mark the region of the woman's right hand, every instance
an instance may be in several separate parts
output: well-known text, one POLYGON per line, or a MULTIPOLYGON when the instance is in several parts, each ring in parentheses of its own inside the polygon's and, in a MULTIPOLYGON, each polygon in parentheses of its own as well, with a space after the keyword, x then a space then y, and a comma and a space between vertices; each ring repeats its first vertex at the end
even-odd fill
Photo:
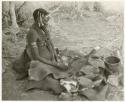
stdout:
POLYGON ((53 66, 63 70, 67 70, 68 69, 68 65, 67 67, 64 63, 60 62, 56 62, 54 60, 52 63, 53 66))

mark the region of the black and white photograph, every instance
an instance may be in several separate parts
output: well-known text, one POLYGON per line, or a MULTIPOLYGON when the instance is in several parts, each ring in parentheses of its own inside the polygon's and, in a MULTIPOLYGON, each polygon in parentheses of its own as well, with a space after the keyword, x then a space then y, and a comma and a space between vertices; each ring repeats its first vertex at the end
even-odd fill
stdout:
POLYGON ((1 84, 2 82, 2 100, 5 101, 73 101, 124 101, 124 42, 124 0, 80 0, 41 0, 37 1, 33 0, 8 1, 2 0, 1 3, 2 7, 1 12, 2 48, 1 46, 2 54, 1 58, 2 62, 1 74, 2 78, 1 84))

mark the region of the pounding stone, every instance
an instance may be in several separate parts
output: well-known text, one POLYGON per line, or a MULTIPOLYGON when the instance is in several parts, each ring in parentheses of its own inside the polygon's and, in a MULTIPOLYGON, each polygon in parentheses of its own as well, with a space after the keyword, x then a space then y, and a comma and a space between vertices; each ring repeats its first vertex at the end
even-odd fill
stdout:
POLYGON ((89 63, 96 68, 101 67, 101 68, 105 68, 104 61, 100 59, 96 59, 90 58, 89 63))
POLYGON ((83 87, 87 87, 88 88, 92 87, 93 83, 91 80, 82 76, 77 78, 79 79, 78 80, 79 84, 83 87))
POLYGON ((98 71, 100 70, 90 65, 85 65, 87 66, 83 66, 80 71, 86 74, 92 74, 100 72, 98 71))

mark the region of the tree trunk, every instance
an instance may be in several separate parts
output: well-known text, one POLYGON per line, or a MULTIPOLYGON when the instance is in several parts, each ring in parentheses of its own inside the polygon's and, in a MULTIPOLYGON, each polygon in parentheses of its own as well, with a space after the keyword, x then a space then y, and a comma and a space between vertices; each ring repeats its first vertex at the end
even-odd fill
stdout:
POLYGON ((19 27, 16 20, 15 7, 15 2, 11 1, 10 3, 9 1, 9 9, 11 21, 12 22, 11 27, 11 32, 13 36, 13 40, 15 43, 16 44, 17 39, 16 35, 19 31, 19 27))
POLYGON ((12 23, 12 27, 15 28, 19 28, 16 20, 15 7, 15 2, 11 1, 9 7, 10 5, 10 14, 12 23))

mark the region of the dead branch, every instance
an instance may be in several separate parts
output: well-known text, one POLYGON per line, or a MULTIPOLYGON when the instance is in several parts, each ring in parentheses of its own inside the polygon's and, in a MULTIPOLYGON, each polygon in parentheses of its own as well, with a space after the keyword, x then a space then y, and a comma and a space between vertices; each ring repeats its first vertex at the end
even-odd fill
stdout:
POLYGON ((50 16, 51 15, 56 12, 59 11, 59 10, 61 6, 60 4, 57 8, 50 12, 50 16))
POLYGON ((1 57, 6 59, 7 58, 12 59, 17 57, 15 56, 3 56, 1 57))
POLYGON ((16 13, 18 13, 23 6, 28 2, 24 1, 22 5, 16 10, 16 13))

